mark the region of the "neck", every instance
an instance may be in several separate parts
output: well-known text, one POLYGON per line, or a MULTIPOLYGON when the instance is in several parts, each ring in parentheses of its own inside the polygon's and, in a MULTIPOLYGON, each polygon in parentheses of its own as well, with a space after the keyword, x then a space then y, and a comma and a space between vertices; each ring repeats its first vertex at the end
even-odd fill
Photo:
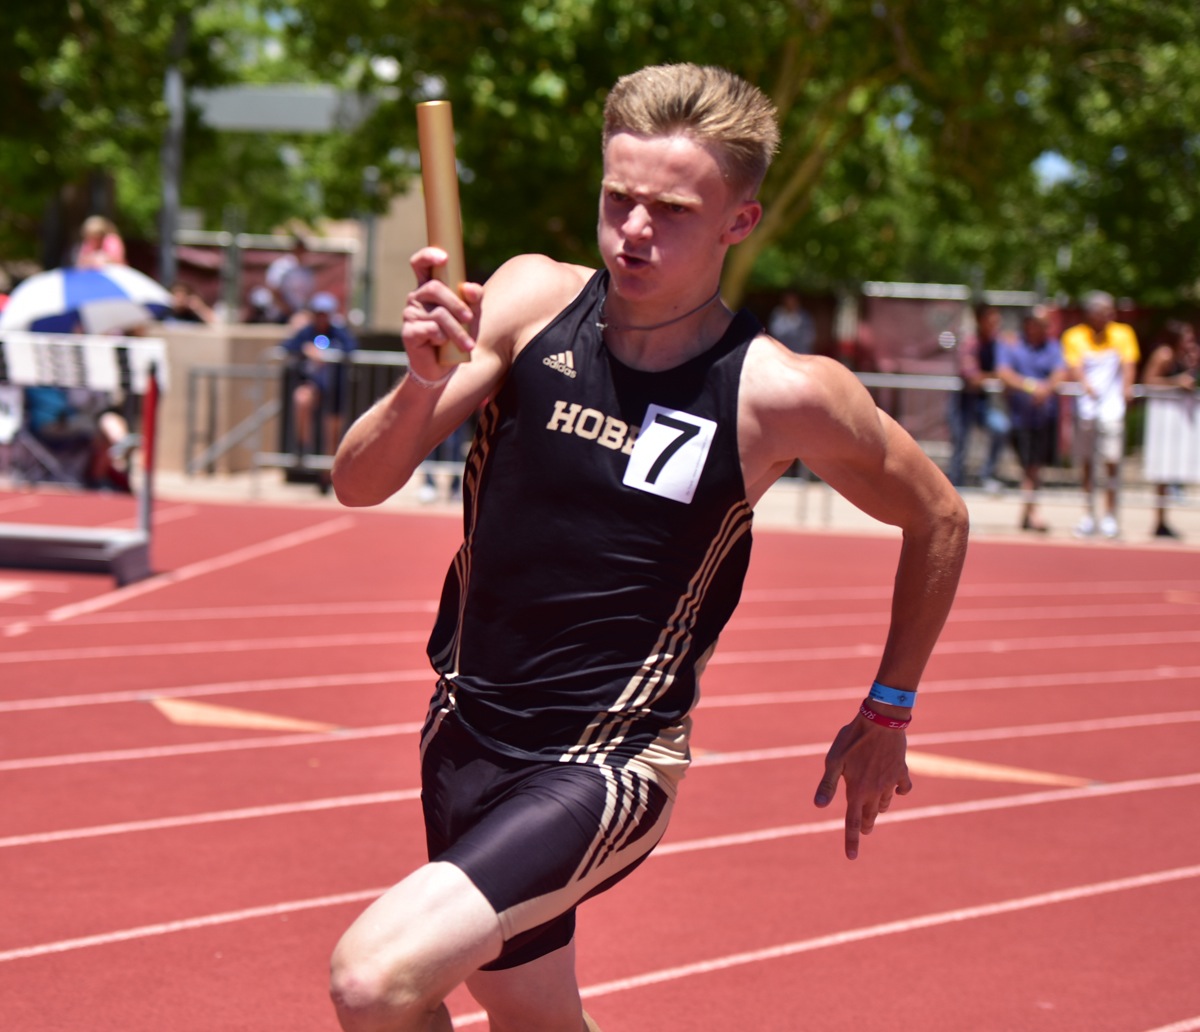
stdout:
POLYGON ((620 332, 647 332, 664 328, 678 323, 707 309, 719 299, 720 293, 719 285, 715 292, 708 298, 697 306, 674 317, 658 322, 646 325, 624 324, 609 321, 606 316, 607 300, 607 294, 601 303, 599 315, 596 323, 597 327, 602 333, 608 329, 620 332))
POLYGON ((646 325, 629 325, 606 322, 602 303, 597 324, 606 347, 623 364, 642 371, 653 372, 675 368, 713 346, 727 330, 734 315, 719 301, 719 292, 701 304, 678 316, 659 322, 646 325))

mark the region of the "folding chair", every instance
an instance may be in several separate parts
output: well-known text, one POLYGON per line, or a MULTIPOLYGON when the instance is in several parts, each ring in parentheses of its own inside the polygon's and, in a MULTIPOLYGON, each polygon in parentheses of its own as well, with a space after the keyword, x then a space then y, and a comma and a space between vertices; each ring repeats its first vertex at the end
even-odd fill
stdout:
POLYGON ((18 386, 0 384, 0 444, 5 446, 9 476, 28 483, 51 482, 84 489, 93 445, 91 435, 81 431, 67 435, 59 442, 43 441, 28 427, 23 390, 18 386))

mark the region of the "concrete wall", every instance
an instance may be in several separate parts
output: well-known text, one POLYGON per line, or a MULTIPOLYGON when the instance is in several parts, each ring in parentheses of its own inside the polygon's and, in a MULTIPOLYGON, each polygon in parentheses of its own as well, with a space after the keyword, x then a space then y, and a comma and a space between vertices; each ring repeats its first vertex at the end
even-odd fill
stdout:
MULTIPOLYGON (((188 458, 189 417, 193 435, 200 434, 199 440, 194 440, 191 455, 196 456, 206 446, 209 433, 221 436, 252 415, 263 402, 278 398, 280 383, 278 364, 267 361, 266 353, 286 339, 287 327, 272 325, 195 326, 191 324, 167 324, 153 328, 152 335, 166 340, 169 365, 169 386, 160 403, 155 463, 160 470, 184 471, 188 458), (267 378, 258 380, 245 374, 261 370, 267 378), (205 369, 218 371, 208 378, 198 374, 205 369)), ((215 463, 217 472, 234 472, 249 469, 259 438, 254 437, 215 463)), ((280 427, 273 419, 262 429, 265 450, 274 451, 280 427)))
POLYGON ((418 180, 411 193, 394 199, 387 215, 379 219, 376 230, 375 253, 375 283, 372 324, 372 329, 399 331, 402 323, 402 315, 407 294, 417 285, 409 261, 411 254, 426 244, 426 231, 422 191, 418 180))
MULTIPOLYGON (((252 416, 262 402, 278 398, 281 380, 277 365, 266 362, 265 353, 288 337, 286 327, 236 324, 211 326, 187 324, 166 324, 154 327, 148 332, 167 341, 171 381, 160 407, 156 460, 159 469, 183 472, 189 457, 198 456, 212 435, 221 436, 252 416), (189 379, 193 390, 190 415, 192 435, 200 434, 188 456, 189 379), (221 367, 225 374, 203 378, 197 371, 221 367), (266 379, 255 379, 245 374, 259 367, 269 374, 266 379)), ((369 325, 355 331, 363 337, 374 331, 399 332, 407 294, 416 286, 409 262, 410 255, 426 243, 423 199, 418 180, 411 194, 395 198, 388 213, 376 223, 374 266, 374 313, 369 325)), ((216 472, 237 472, 249 469, 260 438, 256 435, 215 463, 216 472)), ((276 451, 280 429, 277 420, 265 424, 260 441, 266 451, 276 451)))

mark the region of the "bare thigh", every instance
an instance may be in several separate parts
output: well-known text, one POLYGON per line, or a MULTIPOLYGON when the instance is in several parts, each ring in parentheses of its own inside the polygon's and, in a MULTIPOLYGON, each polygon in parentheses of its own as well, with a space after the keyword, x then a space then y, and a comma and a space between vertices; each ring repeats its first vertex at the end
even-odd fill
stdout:
POLYGON ((348 1000, 365 998, 403 1007, 418 999, 435 1005, 482 965, 498 957, 502 947, 500 924, 492 907, 461 870, 447 863, 430 863, 418 869, 370 905, 345 933, 335 950, 333 960, 334 994, 348 1000))

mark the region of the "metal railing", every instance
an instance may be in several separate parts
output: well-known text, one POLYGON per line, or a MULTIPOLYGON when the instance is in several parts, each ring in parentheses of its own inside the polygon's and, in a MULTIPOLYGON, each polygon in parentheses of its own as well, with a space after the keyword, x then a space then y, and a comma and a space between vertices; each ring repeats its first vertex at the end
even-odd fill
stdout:
MULTIPOLYGON (((215 471, 217 462, 232 449, 243 446, 252 448, 251 473, 275 467, 310 479, 331 468, 333 448, 324 447, 318 452, 302 454, 297 447, 289 399, 294 380, 289 379, 288 353, 277 346, 265 351, 259 364, 191 367, 187 373, 187 413, 185 471, 190 475, 215 471), (253 402, 252 412, 227 429, 220 427, 221 387, 234 381, 249 385, 253 402), (267 441, 267 428, 273 431, 273 441, 267 441)), ((949 451, 947 412, 948 397, 961 391, 964 382, 956 375, 897 373, 857 373, 857 377, 872 394, 877 404, 905 427, 940 466, 945 466, 949 451)), ((324 406, 337 406, 344 428, 384 396, 407 370, 407 356, 401 352, 358 351, 347 354, 330 351, 330 359, 347 367, 338 396, 321 399, 324 406)), ((1048 469, 1039 499, 1075 501, 1069 490, 1079 486, 1077 472, 1064 455, 1059 467, 1048 469)), ((1135 401, 1158 396, 1180 396, 1177 389, 1135 385, 1132 391, 1135 401)), ((1127 456, 1126 487, 1146 486, 1139 476, 1138 447, 1127 456)), ((462 462, 426 462, 420 468, 422 472, 462 473, 462 462)), ((1011 449, 1006 449, 1006 480, 1020 482, 1011 449)), ((1058 394, 1070 398, 1082 394, 1079 383, 1067 382, 1059 385, 1058 394)), ((814 480, 813 475, 798 463, 788 472, 792 478, 814 480)), ((999 380, 991 379, 982 388, 990 394, 1003 394, 1006 389, 999 380)), ((1021 494, 1007 484, 1002 494, 1017 501, 1021 494)), ((968 454, 968 466, 977 469, 979 462, 972 449, 968 454)), ((969 441, 978 449, 982 433, 971 432, 969 441)), ((1171 505, 1196 504, 1180 498, 1171 505)))

